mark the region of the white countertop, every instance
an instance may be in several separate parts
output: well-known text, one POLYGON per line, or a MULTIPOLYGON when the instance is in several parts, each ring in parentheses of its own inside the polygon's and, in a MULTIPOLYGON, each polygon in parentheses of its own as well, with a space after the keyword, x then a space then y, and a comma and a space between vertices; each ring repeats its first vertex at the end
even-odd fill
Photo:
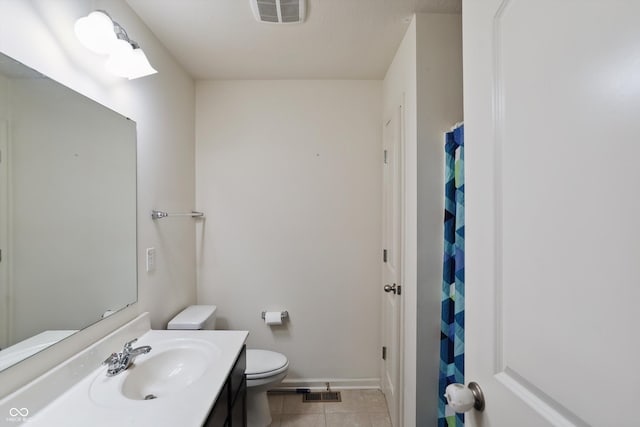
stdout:
MULTIPOLYGON (((0 419, 14 425, 24 424, 40 427, 104 427, 123 426, 150 427, 201 426, 212 408, 248 336, 248 331, 162 331, 150 330, 140 336, 134 346, 150 345, 152 349, 149 354, 138 356, 137 361, 141 367, 145 358, 179 345, 180 340, 190 340, 217 348, 214 360, 203 374, 178 392, 151 400, 136 400, 127 398, 119 392, 126 377, 127 371, 112 377, 106 377, 106 367, 92 361, 88 374, 74 384, 59 393, 57 397, 40 409, 19 420, 0 419), (97 384, 100 388, 102 397, 97 398, 92 388, 97 384), (113 390, 113 399, 110 397, 113 390)), ((30 408, 29 396, 35 396, 34 400, 38 400, 38 378, 24 391, 20 390, 0 403, 0 407, 9 410, 13 408, 30 408)), ((40 387, 45 390, 50 389, 52 380, 40 387)), ((81 353, 75 363, 84 363, 81 353)), ((64 364, 73 364, 76 358, 72 358, 64 364)), ((56 370, 71 368, 60 366, 56 370)), ((110 355, 106 352, 103 359, 110 355)), ((135 365, 129 369, 136 369, 135 365)))

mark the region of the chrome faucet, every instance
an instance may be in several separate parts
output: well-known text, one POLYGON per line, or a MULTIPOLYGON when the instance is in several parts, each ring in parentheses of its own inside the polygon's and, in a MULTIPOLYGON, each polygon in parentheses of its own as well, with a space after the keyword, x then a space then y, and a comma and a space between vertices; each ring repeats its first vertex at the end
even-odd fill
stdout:
POLYGON ((132 365, 136 357, 150 352, 152 348, 148 345, 135 348, 131 347, 137 340, 137 338, 130 341, 125 344, 122 352, 118 353, 112 353, 103 363, 103 365, 108 365, 107 376, 114 376, 127 369, 132 365))

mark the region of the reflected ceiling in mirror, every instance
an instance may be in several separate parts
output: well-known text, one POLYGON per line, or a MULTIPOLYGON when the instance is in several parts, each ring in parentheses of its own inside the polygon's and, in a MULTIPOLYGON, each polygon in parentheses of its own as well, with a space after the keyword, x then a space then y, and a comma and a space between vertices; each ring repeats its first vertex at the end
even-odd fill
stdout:
POLYGON ((136 126, 134 122, 0 53, 0 366, 1 370, 136 301, 137 295, 136 223, 136 126))

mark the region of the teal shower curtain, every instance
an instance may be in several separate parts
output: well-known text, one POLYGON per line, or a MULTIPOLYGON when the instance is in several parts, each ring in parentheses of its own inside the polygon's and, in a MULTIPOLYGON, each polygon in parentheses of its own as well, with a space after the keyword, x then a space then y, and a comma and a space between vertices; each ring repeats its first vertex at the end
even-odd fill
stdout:
POLYGON ((446 134, 445 144, 446 160, 444 230, 444 247, 442 293, 441 306, 442 313, 441 328, 438 427, 459 427, 464 425, 464 414, 457 414, 447 406, 444 396, 445 388, 452 383, 464 383, 464 255, 464 236, 465 232, 464 217, 464 127, 461 126, 446 134))

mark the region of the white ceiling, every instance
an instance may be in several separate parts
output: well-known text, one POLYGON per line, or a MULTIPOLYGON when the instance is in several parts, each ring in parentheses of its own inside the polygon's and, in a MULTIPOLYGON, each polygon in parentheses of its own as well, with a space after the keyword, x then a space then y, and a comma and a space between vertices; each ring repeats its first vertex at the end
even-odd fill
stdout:
POLYGON ((307 20, 301 24, 280 25, 259 23, 253 17, 248 0, 126 0, 151 30, 195 79, 382 79, 408 26, 409 19, 414 12, 437 13, 461 13, 461 0, 308 0, 307 20))

